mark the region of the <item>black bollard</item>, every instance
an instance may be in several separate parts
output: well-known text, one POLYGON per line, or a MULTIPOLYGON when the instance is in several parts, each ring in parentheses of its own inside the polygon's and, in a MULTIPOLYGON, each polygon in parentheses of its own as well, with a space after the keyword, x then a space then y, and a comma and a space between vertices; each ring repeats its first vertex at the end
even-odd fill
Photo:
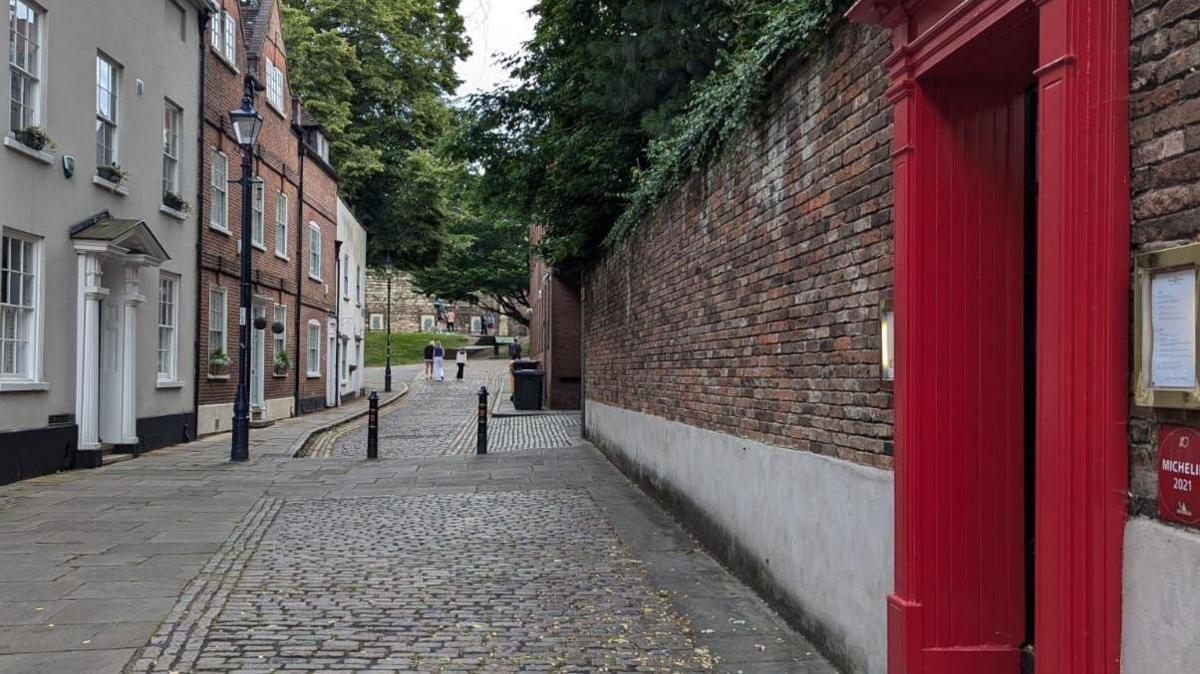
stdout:
POLYGON ((481 386, 478 395, 479 400, 478 415, 477 454, 487 454, 487 425, 488 421, 487 417, 488 393, 486 386, 481 386))
POLYGON ((368 429, 367 454, 367 459, 378 459, 378 393, 373 390, 369 397, 368 429))

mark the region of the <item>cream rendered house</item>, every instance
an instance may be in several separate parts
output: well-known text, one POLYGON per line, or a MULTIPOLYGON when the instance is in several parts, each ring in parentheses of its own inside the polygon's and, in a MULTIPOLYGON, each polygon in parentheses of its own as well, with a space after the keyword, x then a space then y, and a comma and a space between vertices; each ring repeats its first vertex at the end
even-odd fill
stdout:
POLYGON ((339 288, 337 321, 338 329, 338 388, 340 401, 354 399, 363 393, 367 323, 365 295, 367 254, 367 230, 356 218, 342 199, 338 197, 338 228, 339 259, 338 264, 339 288))
POLYGON ((138 452, 194 437, 195 218, 188 212, 197 194, 196 132, 198 127, 201 27, 212 7, 207 0, 8 0, 8 29, 0 32, 0 52, 7 55, 10 84, 0 151, 0 467, 0 483, 70 467, 99 465, 106 451, 138 452))

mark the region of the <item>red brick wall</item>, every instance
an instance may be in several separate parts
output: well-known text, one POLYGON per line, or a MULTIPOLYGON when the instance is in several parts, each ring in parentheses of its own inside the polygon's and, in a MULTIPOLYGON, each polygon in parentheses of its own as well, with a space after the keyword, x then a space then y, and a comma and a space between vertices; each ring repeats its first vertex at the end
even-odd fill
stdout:
MULTIPOLYGON (((1131 4, 1130 132, 1132 172, 1132 254, 1200 241, 1200 4, 1193 0, 1134 0, 1131 4)), ((1200 426, 1200 413, 1138 408, 1131 404, 1130 440, 1132 508, 1146 516, 1156 513, 1157 481, 1157 432, 1161 422, 1200 426)))
MULTIPOLYGON (((301 397, 324 397, 324 366, 320 378, 308 378, 305 371, 306 325, 310 317, 321 322, 323 340, 327 339, 327 318, 335 311, 333 291, 324 287, 334 282, 336 226, 336 181, 332 175, 308 160, 304 169, 304 204, 300 198, 300 135, 292 124, 293 102, 285 86, 283 113, 269 105, 263 92, 256 97, 256 107, 264 119, 254 162, 254 171, 264 183, 263 248, 252 247, 252 292, 257 301, 269 300, 268 321, 274 321, 274 304, 286 305, 285 337, 292 368, 286 375, 266 375, 265 398, 292 398, 299 376, 301 397), (317 222, 322 231, 322 282, 310 280, 307 273, 308 227, 307 222, 317 222), (287 196, 288 242, 285 258, 276 254, 276 205, 280 191, 287 196), (299 287, 305 303, 298 305, 297 264, 301 270, 299 287), (296 315, 300 316, 300 331, 296 330, 296 315)), ((227 380, 206 377, 203 365, 199 384, 201 405, 232 403, 237 385, 238 336, 241 217, 241 186, 229 184, 228 234, 211 227, 213 152, 219 150, 229 158, 229 179, 240 179, 242 155, 231 134, 227 112, 241 106, 248 64, 239 29, 236 62, 228 65, 211 47, 206 55, 205 150, 202 181, 201 262, 199 343, 201 356, 206 361, 212 347, 209 343, 209 287, 216 284, 227 290, 226 351, 233 361, 227 380)), ((286 64, 276 11, 272 14, 263 51, 286 73, 286 64)), ((264 369, 270 374, 275 354, 273 334, 268 327, 265 337, 264 369)), ((238 17, 240 6, 235 0, 225 0, 225 9, 238 17)), ((265 80, 265 62, 259 64, 259 78, 265 80)), ((324 360, 327 348, 323 341, 320 354, 324 360)))
MULTIPOLYGON (((540 360, 545 373, 546 403, 551 409, 580 409, 582 372, 580 335, 581 327, 581 315, 579 291, 554 275, 544 261, 533 254, 530 264, 530 299, 533 311, 530 322, 530 341, 529 358, 540 360)), ((540 225, 533 225, 530 236, 531 245, 536 245, 544 233, 540 225)))
POLYGON ((549 406, 553 409, 579 409, 581 400, 581 379, 582 373, 581 350, 581 308, 579 291, 558 278, 552 278, 550 285, 550 299, 552 310, 551 346, 548 371, 546 376, 549 406))
POLYGON ((790 67, 776 79, 766 113, 757 127, 732 142, 728 155, 662 205, 657 216, 588 273, 585 284, 587 394, 589 399, 763 442, 889 468, 892 427, 891 393, 880 382, 878 306, 892 284, 891 111, 885 96, 887 81, 881 65, 889 52, 889 34, 870 28, 843 24, 824 53, 790 67))

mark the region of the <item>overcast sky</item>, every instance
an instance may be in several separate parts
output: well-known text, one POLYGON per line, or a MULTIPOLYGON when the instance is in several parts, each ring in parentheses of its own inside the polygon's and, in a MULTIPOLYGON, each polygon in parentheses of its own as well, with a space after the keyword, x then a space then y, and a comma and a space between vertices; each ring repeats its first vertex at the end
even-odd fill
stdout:
POLYGON ((457 74, 463 82, 457 93, 463 95, 492 90, 497 86, 509 82, 506 70, 497 63, 497 54, 509 55, 519 51, 523 43, 532 37, 534 21, 526 12, 535 5, 535 0, 461 0, 460 11, 465 20, 467 34, 471 41, 472 57, 458 63, 457 74))

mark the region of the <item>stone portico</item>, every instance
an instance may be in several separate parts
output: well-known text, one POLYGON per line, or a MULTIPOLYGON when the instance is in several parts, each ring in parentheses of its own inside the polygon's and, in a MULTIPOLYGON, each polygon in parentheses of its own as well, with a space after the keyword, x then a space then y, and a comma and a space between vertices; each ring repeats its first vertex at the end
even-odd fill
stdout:
POLYGON ((143 268, 158 267, 170 257, 144 220, 114 218, 107 210, 71 227, 70 237, 77 256, 78 274, 76 357, 76 418, 79 429, 77 466, 100 466, 104 447, 133 450, 138 446, 137 413, 138 312, 147 297, 142 292, 140 275, 143 268))

